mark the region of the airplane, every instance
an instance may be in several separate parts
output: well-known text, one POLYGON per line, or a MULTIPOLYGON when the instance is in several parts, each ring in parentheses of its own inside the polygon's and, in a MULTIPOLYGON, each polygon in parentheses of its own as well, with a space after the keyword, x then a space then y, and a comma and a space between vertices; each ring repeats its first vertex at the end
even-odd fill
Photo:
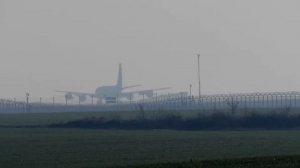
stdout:
POLYGON ((78 97, 79 98, 79 102, 83 102, 86 101, 87 97, 95 98, 98 99, 98 103, 102 103, 103 101, 108 104, 117 102, 117 98, 124 98, 129 99, 131 100, 133 95, 144 95, 148 97, 153 97, 155 91, 171 89, 169 87, 154 89, 141 90, 137 91, 123 92, 127 89, 142 86, 140 85, 136 85, 123 87, 123 83, 122 66, 120 63, 119 65, 118 77, 116 85, 106 86, 102 86, 98 87, 95 91, 95 93, 85 93, 81 92, 65 91, 58 90, 57 92, 60 92, 65 93, 65 97, 66 101, 72 99, 73 99, 73 95, 78 97))

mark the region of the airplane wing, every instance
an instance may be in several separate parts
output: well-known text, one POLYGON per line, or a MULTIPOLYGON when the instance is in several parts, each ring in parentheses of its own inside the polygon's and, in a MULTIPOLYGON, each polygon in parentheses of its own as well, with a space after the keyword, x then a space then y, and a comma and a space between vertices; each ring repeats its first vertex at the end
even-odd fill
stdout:
POLYGON ((131 86, 127 86, 122 88, 122 90, 129 89, 130 88, 139 87, 143 85, 133 85, 131 86))
POLYGON ((121 93, 121 95, 119 96, 127 97, 127 98, 132 96, 134 94, 142 95, 146 95, 148 97, 153 97, 154 95, 154 91, 165 90, 171 89, 171 87, 167 87, 163 88, 152 89, 142 90, 129 92, 125 92, 121 93))
POLYGON ((82 96, 86 96, 95 97, 95 94, 91 93, 78 92, 68 91, 63 91, 59 90, 55 92, 59 92, 71 95, 82 96))

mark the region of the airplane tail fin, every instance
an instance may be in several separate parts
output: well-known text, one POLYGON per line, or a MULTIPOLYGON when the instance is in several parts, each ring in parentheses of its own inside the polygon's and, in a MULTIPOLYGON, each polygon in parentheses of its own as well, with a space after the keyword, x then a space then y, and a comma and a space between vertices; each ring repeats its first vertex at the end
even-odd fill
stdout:
POLYGON ((119 69, 118 76, 117 85, 118 87, 122 88, 122 66, 123 65, 119 64, 119 69))

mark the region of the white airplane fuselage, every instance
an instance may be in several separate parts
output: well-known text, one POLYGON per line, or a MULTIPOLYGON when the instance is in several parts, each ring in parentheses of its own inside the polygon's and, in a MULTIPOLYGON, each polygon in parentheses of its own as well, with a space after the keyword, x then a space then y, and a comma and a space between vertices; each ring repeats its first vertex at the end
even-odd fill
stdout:
POLYGON ((98 87, 95 92, 95 97, 99 99, 105 98, 108 97, 117 97, 121 94, 122 90, 122 88, 118 86, 100 86, 102 87, 98 87))

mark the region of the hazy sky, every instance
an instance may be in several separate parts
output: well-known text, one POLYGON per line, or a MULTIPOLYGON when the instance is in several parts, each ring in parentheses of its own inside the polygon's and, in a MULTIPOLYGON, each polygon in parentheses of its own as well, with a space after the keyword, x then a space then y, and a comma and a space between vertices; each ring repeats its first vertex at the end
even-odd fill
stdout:
POLYGON ((143 84, 142 89, 169 86, 173 87, 172 91, 187 91, 190 83, 193 84, 193 93, 197 95, 197 53, 201 53, 201 72, 203 93, 220 93, 300 90, 300 1, 295 0, 164 0, 0 0, 0 97, 24 97, 26 92, 30 92, 33 97, 50 97, 57 94, 55 90, 70 90, 88 92, 93 92, 97 86, 112 84, 116 83, 118 63, 123 63, 124 85, 143 84))

